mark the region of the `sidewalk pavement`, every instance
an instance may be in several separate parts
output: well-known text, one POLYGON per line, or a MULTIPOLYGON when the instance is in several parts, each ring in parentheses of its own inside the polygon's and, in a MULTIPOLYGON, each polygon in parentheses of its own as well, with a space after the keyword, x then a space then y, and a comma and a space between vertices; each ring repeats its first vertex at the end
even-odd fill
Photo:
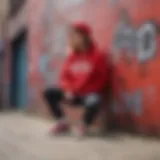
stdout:
POLYGON ((15 113, 8 113, 4 114, 0 114, 0 160, 160 160, 160 142, 157 140, 151 140, 138 137, 134 137, 127 135, 120 135, 116 137, 96 138, 87 138, 83 140, 79 140, 74 137, 69 136, 59 137, 49 137, 46 132, 51 123, 42 119, 30 117, 23 114, 15 113))

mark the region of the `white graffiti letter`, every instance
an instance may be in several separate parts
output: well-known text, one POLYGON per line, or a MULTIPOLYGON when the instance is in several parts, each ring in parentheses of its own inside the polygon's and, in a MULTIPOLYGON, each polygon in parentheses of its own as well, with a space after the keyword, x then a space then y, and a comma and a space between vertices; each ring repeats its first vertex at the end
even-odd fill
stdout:
POLYGON ((141 62, 143 62, 153 57, 156 49, 156 26, 155 28, 154 24, 150 23, 147 23, 143 25, 138 31, 138 59, 141 62))

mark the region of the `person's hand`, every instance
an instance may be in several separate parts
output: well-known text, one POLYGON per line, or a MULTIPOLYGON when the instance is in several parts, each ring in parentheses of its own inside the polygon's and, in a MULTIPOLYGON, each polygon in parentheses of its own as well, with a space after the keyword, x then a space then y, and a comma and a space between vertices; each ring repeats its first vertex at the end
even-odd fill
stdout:
POLYGON ((72 100, 74 96, 72 92, 65 92, 65 99, 68 100, 72 100))

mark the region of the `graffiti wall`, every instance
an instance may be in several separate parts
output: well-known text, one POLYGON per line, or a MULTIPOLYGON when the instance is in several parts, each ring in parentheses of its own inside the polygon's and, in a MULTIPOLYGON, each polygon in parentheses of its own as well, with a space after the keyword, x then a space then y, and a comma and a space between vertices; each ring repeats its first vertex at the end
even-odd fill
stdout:
POLYGON ((113 101, 113 109, 117 122, 122 126, 128 125, 129 119, 136 131, 145 132, 149 132, 160 133, 160 98, 160 78, 159 74, 160 66, 159 44, 160 40, 160 25, 159 18, 160 12, 159 8, 160 4, 160 0, 84 0, 71 1, 68 3, 64 3, 60 1, 30 0, 29 27, 29 83, 31 90, 36 97, 38 97, 38 102, 36 99, 37 111, 39 107, 44 105, 41 95, 44 89, 49 86, 58 85, 58 76, 66 51, 66 36, 68 25, 74 21, 85 21, 91 25, 94 34, 93 36, 99 47, 107 52, 113 67, 113 88, 114 92, 113 101))
POLYGON ((121 1, 122 6, 119 10, 119 14, 117 17, 117 21, 114 28, 113 32, 112 45, 111 50, 113 63, 115 68, 114 73, 114 95, 115 103, 119 105, 115 107, 119 108, 118 113, 119 116, 124 118, 122 123, 124 124, 127 120, 128 116, 132 122, 136 130, 143 132, 159 131, 160 126, 159 125, 160 120, 158 115, 160 114, 159 105, 160 104, 159 97, 159 85, 160 87, 159 80, 158 71, 160 66, 158 65, 159 61, 159 28, 158 13, 159 15, 158 7, 160 2, 155 0, 151 2, 152 1, 147 0, 147 4, 145 0, 131 2, 127 1, 121 1), (154 11, 150 10, 151 5, 154 11), (128 114, 127 118, 124 117, 128 114))

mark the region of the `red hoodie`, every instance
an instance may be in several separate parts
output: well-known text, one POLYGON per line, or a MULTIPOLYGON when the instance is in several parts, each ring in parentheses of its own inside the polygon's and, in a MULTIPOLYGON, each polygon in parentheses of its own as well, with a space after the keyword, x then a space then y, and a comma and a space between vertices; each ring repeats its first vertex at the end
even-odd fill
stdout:
POLYGON ((61 87, 64 92, 71 92, 77 95, 82 95, 82 96, 86 95, 90 93, 99 93, 104 89, 107 78, 107 69, 106 58, 105 54, 101 53, 95 46, 93 46, 85 53, 73 53, 68 56, 64 64, 61 74, 60 79, 60 83, 61 87))

